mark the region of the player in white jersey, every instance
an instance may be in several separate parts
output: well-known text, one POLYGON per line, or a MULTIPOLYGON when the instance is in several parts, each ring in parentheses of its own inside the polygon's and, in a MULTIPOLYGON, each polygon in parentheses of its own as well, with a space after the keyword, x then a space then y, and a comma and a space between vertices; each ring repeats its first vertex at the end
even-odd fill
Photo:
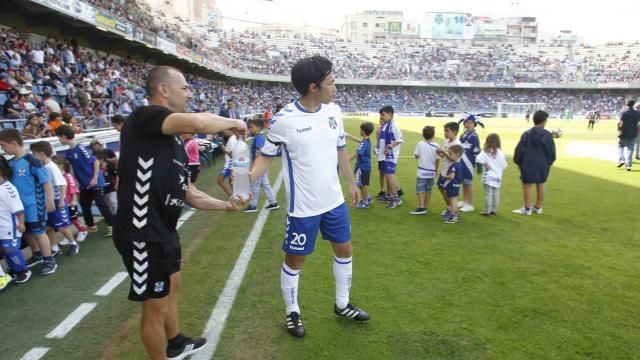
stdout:
POLYGON ((307 255, 313 251, 318 231, 322 233, 323 238, 331 242, 334 253, 333 270, 336 287, 336 301, 333 313, 359 321, 366 321, 370 319, 367 313, 349 302, 352 274, 352 253, 350 220, 336 169, 339 167, 348 182, 353 206, 359 203, 359 194, 353 175, 350 170, 346 148, 342 114, 340 107, 331 102, 336 93, 335 80, 332 70, 332 63, 321 55, 299 60, 292 69, 291 81, 301 96, 300 100, 287 105, 273 117, 266 143, 254 164, 251 174, 252 181, 258 180, 271 163, 271 158, 282 151, 288 214, 283 249, 286 253, 281 273, 281 288, 286 307, 286 320, 288 331, 295 336, 302 337, 305 333, 297 300, 299 273, 307 255))

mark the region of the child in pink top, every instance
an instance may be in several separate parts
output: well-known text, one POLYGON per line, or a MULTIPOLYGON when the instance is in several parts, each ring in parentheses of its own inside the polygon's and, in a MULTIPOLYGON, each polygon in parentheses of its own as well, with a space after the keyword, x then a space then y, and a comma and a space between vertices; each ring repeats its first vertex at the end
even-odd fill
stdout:
POLYGON ((197 178, 200 171, 200 161, 198 143, 193 134, 183 134, 182 137, 188 157, 188 168, 190 175, 190 179, 191 183, 195 183, 197 178))
POLYGON ((60 169, 67 183, 66 196, 65 200, 69 210, 69 216, 71 221, 78 231, 78 234, 76 240, 80 242, 84 241, 88 234, 86 228, 80 223, 77 210, 79 189, 78 188, 77 183, 74 177, 70 172, 70 165, 66 157, 58 155, 55 155, 50 158, 60 169))

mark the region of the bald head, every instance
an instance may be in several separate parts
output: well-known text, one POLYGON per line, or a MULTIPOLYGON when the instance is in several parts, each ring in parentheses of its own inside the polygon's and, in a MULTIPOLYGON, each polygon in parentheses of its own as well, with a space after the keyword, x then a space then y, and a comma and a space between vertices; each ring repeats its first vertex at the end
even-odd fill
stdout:
POLYGON ((181 74, 179 70, 169 66, 158 66, 149 71, 148 76, 146 83, 146 89, 149 97, 155 97, 158 92, 158 86, 162 83, 167 84, 171 83, 176 73, 181 74))

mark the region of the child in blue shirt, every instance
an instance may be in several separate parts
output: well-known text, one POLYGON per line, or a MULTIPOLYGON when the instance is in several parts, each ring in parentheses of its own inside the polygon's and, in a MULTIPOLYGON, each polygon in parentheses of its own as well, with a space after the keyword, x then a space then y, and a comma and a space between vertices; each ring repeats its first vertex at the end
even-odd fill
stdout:
POLYGON ((463 147, 459 145, 452 145, 449 148, 445 156, 452 162, 447 169, 445 174, 441 174, 438 183, 438 187, 444 198, 447 198, 448 208, 442 215, 445 217, 444 222, 452 224, 458 222, 458 213, 457 200, 462 180, 462 166, 460 162, 460 159, 464 151, 463 147))
POLYGON ((96 232, 97 230, 91 208, 94 201, 104 219, 107 226, 105 236, 109 237, 112 236, 113 215, 109 208, 105 198, 105 187, 104 177, 100 169, 100 163, 98 159, 90 153, 88 149, 81 145, 77 144, 74 138, 75 134, 72 128, 68 126, 61 126, 56 129, 56 134, 60 142, 69 147, 66 153, 67 158, 72 167, 80 188, 80 203, 85 223, 88 232, 96 232))
POLYGON ((365 122, 360 125, 360 133, 361 137, 360 144, 355 154, 350 156, 350 160, 356 159, 356 162, 354 172, 356 183, 361 193, 361 199, 357 207, 360 209, 369 208, 371 204, 372 200, 367 188, 369 186, 371 167, 371 144, 369 138, 374 129, 374 125, 370 122, 365 122))
POLYGON ((465 131, 459 138, 464 150, 461 160, 462 173, 463 201, 458 204, 461 212, 470 212, 474 210, 473 203, 473 198, 474 194, 473 187, 473 179, 476 157, 481 153, 479 137, 476 131, 476 126, 479 125, 484 128, 484 124, 473 114, 470 114, 460 121, 463 125, 465 131))
POLYGON ((55 210, 53 191, 48 174, 42 163, 32 155, 26 152, 20 132, 16 129, 3 129, 0 133, 0 145, 6 154, 15 156, 9 162, 12 172, 11 182, 17 189, 25 210, 25 238, 34 253, 29 261, 29 266, 43 263, 41 274, 46 275, 53 274, 57 268, 56 262, 52 255, 49 239, 46 235, 46 228, 47 212, 55 210))
MULTIPOLYGON (((14 281, 19 284, 28 281, 31 275, 20 248, 22 234, 21 233, 25 231, 24 208, 17 190, 13 184, 8 180, 12 178, 12 171, 8 162, 4 157, 0 156, 0 248, 3 253, 10 272, 16 278, 8 277, 4 278, 5 284, 0 283, 0 289, 6 286, 10 281, 14 281)), ((3 270, 0 266, 0 272, 3 270)))
MULTIPOLYGON (((260 186, 264 189, 265 194, 269 203, 265 208, 268 210, 276 210, 280 207, 276 200, 275 195, 269 181, 268 170, 258 179, 252 183, 251 188, 252 197, 247 207, 242 212, 249 213, 256 212, 259 199, 260 186)), ((262 133, 264 126, 264 120, 260 119, 253 119, 249 127, 249 131, 254 137, 251 148, 251 166, 254 163, 261 150, 265 143, 265 137, 262 133)))

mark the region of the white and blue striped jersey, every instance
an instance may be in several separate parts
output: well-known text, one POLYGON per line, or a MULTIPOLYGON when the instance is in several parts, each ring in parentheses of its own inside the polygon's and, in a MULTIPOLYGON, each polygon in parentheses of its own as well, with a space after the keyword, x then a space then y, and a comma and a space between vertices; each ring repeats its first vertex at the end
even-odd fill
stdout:
POLYGON ((477 133, 474 129, 473 131, 469 133, 465 132, 461 135, 460 140, 464 150, 461 160, 462 163, 469 172, 472 173, 475 166, 476 156, 481 152, 479 138, 477 133))
POLYGON ((435 178, 437 172, 436 165, 436 160, 439 160, 440 158, 436 153, 436 151, 439 147, 437 143, 425 141, 420 141, 422 142, 418 143, 414 152, 414 155, 418 156, 418 161, 417 178, 435 178))
POLYGON ((400 153, 400 149, 401 145, 397 145, 390 151, 385 155, 384 151, 387 145, 389 145, 396 141, 403 144, 403 136, 401 131, 399 127, 392 118, 390 121, 382 125, 377 145, 377 155, 378 161, 389 161, 395 163, 397 163, 400 153))
POLYGON ((283 168, 289 215, 295 217, 307 217, 319 215, 335 208, 345 202, 338 176, 338 163, 337 150, 346 147, 342 112, 339 106, 333 103, 321 105, 317 111, 309 112, 297 101, 287 105, 272 118, 266 144, 261 148, 261 154, 265 156, 277 156, 281 149, 283 157, 283 168))
POLYGON ((0 239, 5 240, 15 240, 23 235, 17 231, 17 220, 16 215, 24 212, 24 208, 16 187, 8 181, 6 180, 0 183, 0 239))

